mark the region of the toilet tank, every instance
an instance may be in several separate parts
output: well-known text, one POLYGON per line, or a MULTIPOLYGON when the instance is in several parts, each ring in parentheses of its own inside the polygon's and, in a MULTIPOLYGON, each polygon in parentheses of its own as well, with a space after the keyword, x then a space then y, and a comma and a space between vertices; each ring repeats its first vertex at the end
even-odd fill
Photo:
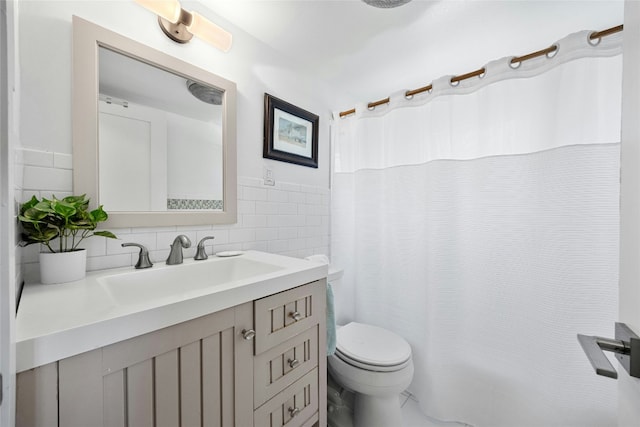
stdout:
POLYGON ((343 269, 337 268, 331 265, 330 261, 327 255, 323 254, 317 254, 306 257, 307 260, 329 265, 329 269, 327 279, 328 282, 332 282, 336 281, 342 277, 344 273, 343 269))

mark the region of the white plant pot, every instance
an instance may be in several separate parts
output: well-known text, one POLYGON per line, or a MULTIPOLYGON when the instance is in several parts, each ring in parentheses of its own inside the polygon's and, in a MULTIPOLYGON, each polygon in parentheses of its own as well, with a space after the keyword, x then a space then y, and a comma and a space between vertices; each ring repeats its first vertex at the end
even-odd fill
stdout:
POLYGON ((81 249, 72 252, 50 253, 43 252, 39 254, 41 283, 46 284, 56 284, 75 281, 83 279, 86 274, 86 249, 81 249))

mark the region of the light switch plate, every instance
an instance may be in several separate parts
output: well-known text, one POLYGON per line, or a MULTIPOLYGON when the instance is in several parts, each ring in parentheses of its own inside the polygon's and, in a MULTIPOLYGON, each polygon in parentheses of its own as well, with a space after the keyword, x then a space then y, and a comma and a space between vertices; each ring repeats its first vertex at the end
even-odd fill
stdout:
POLYGON ((263 169, 263 173, 264 185, 273 186, 275 185, 275 181, 273 177, 273 170, 265 166, 263 169))

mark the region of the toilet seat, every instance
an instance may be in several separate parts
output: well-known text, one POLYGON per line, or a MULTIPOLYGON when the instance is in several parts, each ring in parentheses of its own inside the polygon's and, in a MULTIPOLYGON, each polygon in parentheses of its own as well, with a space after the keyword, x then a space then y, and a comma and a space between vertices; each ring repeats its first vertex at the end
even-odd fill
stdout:
POLYGON ((384 372, 391 372, 400 370, 411 364, 411 347, 403 338, 390 331, 376 326, 352 322, 342 327, 337 330, 337 343, 335 355, 346 363, 355 367, 369 371, 384 372))

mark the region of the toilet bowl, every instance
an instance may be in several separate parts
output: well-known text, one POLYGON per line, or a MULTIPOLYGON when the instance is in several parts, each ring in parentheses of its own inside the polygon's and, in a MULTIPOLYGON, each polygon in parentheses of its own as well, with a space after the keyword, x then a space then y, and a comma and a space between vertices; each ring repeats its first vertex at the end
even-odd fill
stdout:
POLYGON ((385 427, 402 425, 399 394, 410 385, 414 372, 410 346, 403 338, 388 330, 375 326, 352 322, 337 329, 337 342, 335 354, 328 357, 328 368, 331 375, 339 384, 355 393, 353 421, 355 427, 385 427))
MULTIPOLYGON (((410 385, 414 371, 411 348, 405 339, 390 331, 380 327, 356 322, 352 322, 337 328, 335 336, 336 346, 335 353, 328 357, 328 370, 331 377, 340 385, 354 394, 353 411, 353 426, 358 427, 402 427, 402 418, 399 394, 410 385)), ((328 425, 333 426, 348 426, 352 420, 347 413, 350 408, 342 404, 340 394, 329 390, 329 403, 328 425)), ((308 260, 329 265, 327 280, 333 285, 343 277, 343 270, 331 265, 328 257, 323 254, 308 256, 308 260)))

